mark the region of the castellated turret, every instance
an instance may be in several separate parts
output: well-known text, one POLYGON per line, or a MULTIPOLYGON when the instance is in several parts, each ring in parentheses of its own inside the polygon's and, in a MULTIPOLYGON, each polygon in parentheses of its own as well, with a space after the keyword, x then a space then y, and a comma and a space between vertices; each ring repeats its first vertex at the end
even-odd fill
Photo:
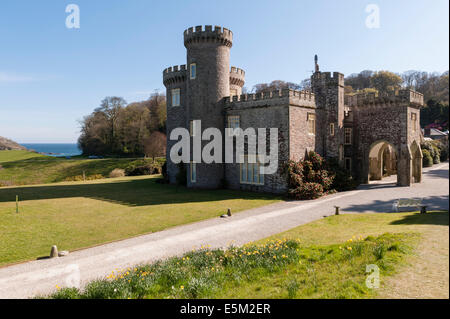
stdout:
POLYGON ((315 58, 315 71, 311 78, 311 86, 316 98, 317 113, 318 127, 319 125, 318 134, 319 137, 317 141, 316 150, 322 155, 326 157, 333 157, 342 159, 344 136, 344 97, 345 93, 344 88, 344 74, 337 72, 321 72, 319 68, 317 55, 315 58))
MULTIPOLYGON (((201 120, 201 131, 207 128, 216 128, 223 132, 224 128, 223 98, 227 97, 231 94, 241 94, 245 74, 243 70, 236 68, 230 69, 230 48, 232 47, 233 35, 229 29, 216 26, 207 25, 188 28, 184 32, 184 45, 187 50, 187 65, 165 69, 163 75, 163 82, 167 89, 168 113, 168 133, 177 126, 192 129, 191 122, 201 120)), ((195 163, 195 172, 192 172, 191 163, 187 169, 188 187, 209 188, 219 187, 223 177, 224 164, 211 164, 195 163)), ((209 141, 202 141, 200 150, 191 146, 190 159, 195 162, 195 157, 209 141)), ((168 139, 167 147, 168 153, 175 142, 168 139)), ((169 177, 173 183, 175 177, 173 173, 169 177)), ((178 168, 172 167, 168 171, 174 172, 178 168)), ((195 131, 200 128, 195 126, 195 131)))

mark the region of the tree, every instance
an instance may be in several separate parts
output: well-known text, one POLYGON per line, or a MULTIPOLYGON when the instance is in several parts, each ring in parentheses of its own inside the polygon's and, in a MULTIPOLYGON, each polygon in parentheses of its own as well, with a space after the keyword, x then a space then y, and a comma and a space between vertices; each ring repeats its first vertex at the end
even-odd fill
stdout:
POLYGON ((154 158, 158 156, 164 156, 166 151, 166 138, 165 134, 161 133, 162 132, 154 131, 149 137, 145 139, 144 146, 144 151, 146 156, 151 157, 152 157, 154 163, 154 158))
POLYGON ((95 113, 103 113, 105 116, 109 124, 110 134, 110 142, 109 140, 110 151, 114 153, 117 149, 118 145, 117 146, 116 133, 117 123, 121 110, 126 107, 127 103, 123 98, 119 97, 107 97, 103 99, 99 108, 95 109, 95 113))
POLYGON ((257 84, 253 87, 253 91, 256 93, 265 92, 283 89, 290 88, 288 89, 300 90, 302 86, 298 84, 290 82, 287 82, 279 80, 275 80, 270 83, 263 83, 257 84))
POLYGON ((371 79, 372 87, 378 90, 381 94, 385 94, 389 92, 390 91, 395 90, 400 88, 403 81, 401 77, 398 75, 394 73, 387 71, 378 71, 373 75, 371 79))

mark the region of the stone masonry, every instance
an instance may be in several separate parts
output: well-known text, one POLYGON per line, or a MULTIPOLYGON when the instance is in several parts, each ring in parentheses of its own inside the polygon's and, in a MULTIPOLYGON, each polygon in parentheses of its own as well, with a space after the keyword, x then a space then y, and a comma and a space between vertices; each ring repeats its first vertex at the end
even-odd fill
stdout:
MULTIPOLYGON (((251 94, 241 94, 245 81, 245 70, 230 66, 230 50, 233 44, 233 34, 230 30, 217 26, 198 26, 184 31, 184 44, 187 50, 187 64, 168 68, 163 71, 163 82, 167 90, 167 171, 170 182, 174 184, 181 164, 186 167, 187 187, 200 188, 213 188, 226 187, 234 189, 276 193, 284 193, 287 189, 287 178, 283 173, 283 165, 289 160, 299 160, 304 158, 308 151, 314 150, 326 158, 335 158, 364 183, 391 174, 397 173, 397 184, 405 186, 421 181, 422 167, 422 154, 420 150, 421 133, 420 128, 420 108, 423 104, 423 94, 409 90, 402 90, 383 96, 371 94, 344 95, 344 75, 340 73, 321 72, 315 57, 315 71, 311 78, 311 91, 297 91, 289 89, 251 94), (191 127, 193 120, 201 120, 201 130, 211 127, 221 130, 224 145, 225 129, 232 122, 244 130, 248 128, 278 128, 278 169, 276 173, 267 175, 260 179, 251 171, 251 167, 240 163, 193 163, 195 147, 191 147, 191 163, 175 164, 170 160, 170 150, 177 141, 170 141, 170 132, 178 126, 202 134, 191 127), (178 95, 179 103, 173 104, 172 94, 178 95)), ((209 141, 201 141, 202 149, 209 141)))

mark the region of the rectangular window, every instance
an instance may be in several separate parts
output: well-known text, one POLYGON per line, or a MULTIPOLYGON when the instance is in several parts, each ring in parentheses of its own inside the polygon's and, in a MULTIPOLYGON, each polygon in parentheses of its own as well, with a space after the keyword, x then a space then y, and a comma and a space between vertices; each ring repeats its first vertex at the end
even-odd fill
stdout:
POLYGON ((411 113, 411 121, 412 131, 415 132, 417 131, 417 114, 415 113, 411 113))
POLYGON ((236 96, 237 94, 237 90, 235 89, 230 89, 230 96, 236 96))
POLYGON ((171 90, 172 100, 172 105, 173 107, 178 106, 180 106, 180 89, 178 88, 171 90))
POLYGON ((197 122, 195 120, 191 120, 190 123, 190 136, 193 136, 191 137, 195 136, 196 127, 195 123, 197 122))
POLYGON ((195 183, 196 181, 196 174, 197 176, 196 168, 196 164, 195 162, 191 162, 190 165, 190 179, 191 183, 195 183))
POLYGON ((345 160, 345 168, 350 171, 351 171, 351 158, 346 157, 345 160))
POLYGON ((345 133, 344 137, 344 141, 345 145, 351 145, 352 143, 352 128, 345 128, 344 135, 345 133))
POLYGON ((190 79, 196 79, 196 63, 192 63, 191 65, 190 63, 190 79))
POLYGON ((264 185, 264 175, 260 174, 260 163, 248 163, 248 158, 249 157, 245 156, 244 161, 245 162, 240 164, 240 180, 241 184, 243 184, 264 185))
POLYGON ((335 127, 334 123, 330 123, 330 136, 334 136, 335 134, 335 127))
MULTIPOLYGON (((228 119, 228 128, 230 128, 235 129, 240 127, 240 117, 238 116, 228 116, 227 121, 228 119)), ((231 137, 231 132, 229 134, 231 137)))
POLYGON ((316 131, 316 118, 315 114, 309 113, 308 113, 307 117, 308 129, 308 133, 311 135, 315 135, 316 131))

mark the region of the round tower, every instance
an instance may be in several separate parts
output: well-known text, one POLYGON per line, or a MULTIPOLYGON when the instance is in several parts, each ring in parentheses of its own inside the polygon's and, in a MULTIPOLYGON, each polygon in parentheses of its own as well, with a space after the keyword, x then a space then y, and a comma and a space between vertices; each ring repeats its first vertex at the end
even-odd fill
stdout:
MULTIPOLYGON (((167 68, 163 72, 163 83, 166 87, 167 109, 167 119, 166 124, 167 136, 169 137, 172 130, 181 127, 185 127, 186 123, 186 84, 187 74, 186 65, 180 65, 167 68)), ((174 164, 167 156, 167 172, 170 183, 176 183, 176 178, 179 168, 177 164, 174 164)), ((177 142, 167 138, 166 144, 167 154, 170 154, 171 147, 177 142)))
MULTIPOLYGON (((200 26, 192 27, 184 31, 184 44, 187 50, 187 80, 186 84, 187 102, 187 127, 191 127, 190 122, 201 120, 201 131, 211 127, 216 128, 223 132, 225 122, 222 102, 224 97, 230 96, 230 50, 233 36, 230 30, 217 26, 213 27, 209 25, 204 27, 200 26)), ((188 187, 211 188, 219 187, 223 178, 223 164, 205 164, 195 163, 195 181, 191 177, 191 167, 188 171, 188 187)), ((193 147, 191 159, 199 151, 193 147)), ((202 149, 209 141, 201 141, 202 149)))
POLYGON ((230 78, 230 96, 234 96, 236 95, 238 96, 242 94, 242 89, 245 83, 245 71, 239 68, 233 67, 231 67, 230 78))

